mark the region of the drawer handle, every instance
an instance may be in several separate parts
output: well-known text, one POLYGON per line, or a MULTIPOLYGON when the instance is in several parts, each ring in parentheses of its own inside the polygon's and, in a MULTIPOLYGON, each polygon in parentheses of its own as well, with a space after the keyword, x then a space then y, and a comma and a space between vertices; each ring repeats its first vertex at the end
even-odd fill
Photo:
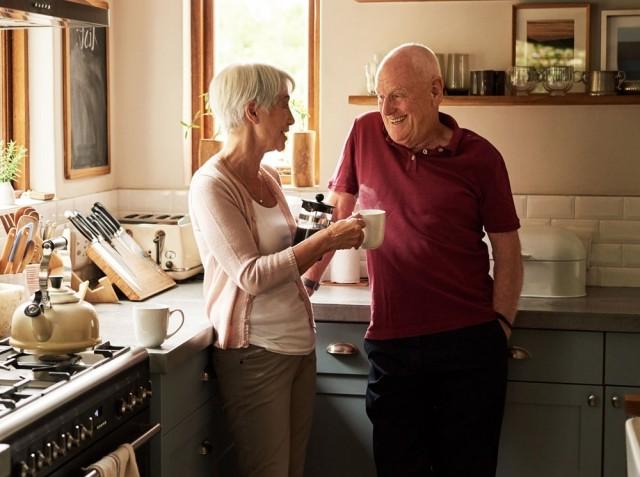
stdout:
POLYGON ((640 394, 624 394, 624 408, 627 415, 632 416, 640 416, 640 394))
POLYGON ((201 382, 206 382, 210 381, 210 372, 208 369, 204 369, 201 373, 201 374, 200 378, 201 382))
POLYGON ((350 343, 333 343, 328 345, 326 349, 327 353, 334 355, 353 355, 358 353, 358 348, 354 345, 350 343))
POLYGON ((598 403, 598 397, 594 394, 590 394, 587 398, 587 405, 590 407, 597 407, 598 403))
POLYGON ((530 353, 524 348, 516 346, 513 346, 509 348, 509 356, 511 359, 518 360, 523 360, 530 359, 531 357, 530 353))
POLYGON ((213 447, 211 443, 208 439, 206 439, 202 441, 200 445, 199 454, 203 456, 209 455, 213 447))

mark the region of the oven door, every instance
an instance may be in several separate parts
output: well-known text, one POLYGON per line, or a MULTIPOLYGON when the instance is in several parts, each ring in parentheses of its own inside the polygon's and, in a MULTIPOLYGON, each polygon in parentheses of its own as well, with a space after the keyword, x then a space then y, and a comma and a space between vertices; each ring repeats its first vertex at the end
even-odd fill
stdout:
POLYGON ((82 453, 51 474, 51 477, 98 477, 98 472, 94 470, 87 470, 87 467, 104 457, 110 452, 114 451, 121 445, 127 443, 131 444, 135 450, 137 464, 141 477, 150 477, 150 442, 160 431, 161 427, 159 423, 149 424, 148 414, 147 410, 129 421, 124 425, 116 429, 96 442, 82 453))

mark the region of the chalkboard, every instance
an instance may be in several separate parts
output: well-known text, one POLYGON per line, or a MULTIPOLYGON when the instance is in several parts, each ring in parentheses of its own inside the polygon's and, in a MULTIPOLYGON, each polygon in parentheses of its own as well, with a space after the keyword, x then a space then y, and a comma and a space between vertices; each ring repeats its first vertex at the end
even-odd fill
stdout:
POLYGON ((65 139, 65 178, 72 179, 110 173, 108 73, 108 37, 107 28, 91 27, 73 27, 63 30, 64 72, 64 117, 65 139))

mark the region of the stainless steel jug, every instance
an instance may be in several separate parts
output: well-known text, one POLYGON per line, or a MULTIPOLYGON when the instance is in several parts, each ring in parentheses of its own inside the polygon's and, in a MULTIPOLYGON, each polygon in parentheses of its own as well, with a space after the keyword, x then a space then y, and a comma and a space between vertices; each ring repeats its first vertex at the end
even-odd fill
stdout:
POLYGON ((594 96, 601 95, 616 95, 622 82, 625 78, 625 73, 622 71, 617 71, 613 70, 611 71, 592 71, 588 74, 589 82, 589 94, 594 96))

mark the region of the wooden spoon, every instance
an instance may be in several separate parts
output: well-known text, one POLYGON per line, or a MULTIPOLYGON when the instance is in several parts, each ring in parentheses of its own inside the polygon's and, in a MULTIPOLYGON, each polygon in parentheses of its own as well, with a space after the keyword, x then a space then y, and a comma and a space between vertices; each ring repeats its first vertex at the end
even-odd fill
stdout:
POLYGON ((16 233, 16 228, 12 228, 8 231, 4 245, 0 254, 0 273, 4 273, 3 272, 7 264, 8 258, 13 245, 16 233))

